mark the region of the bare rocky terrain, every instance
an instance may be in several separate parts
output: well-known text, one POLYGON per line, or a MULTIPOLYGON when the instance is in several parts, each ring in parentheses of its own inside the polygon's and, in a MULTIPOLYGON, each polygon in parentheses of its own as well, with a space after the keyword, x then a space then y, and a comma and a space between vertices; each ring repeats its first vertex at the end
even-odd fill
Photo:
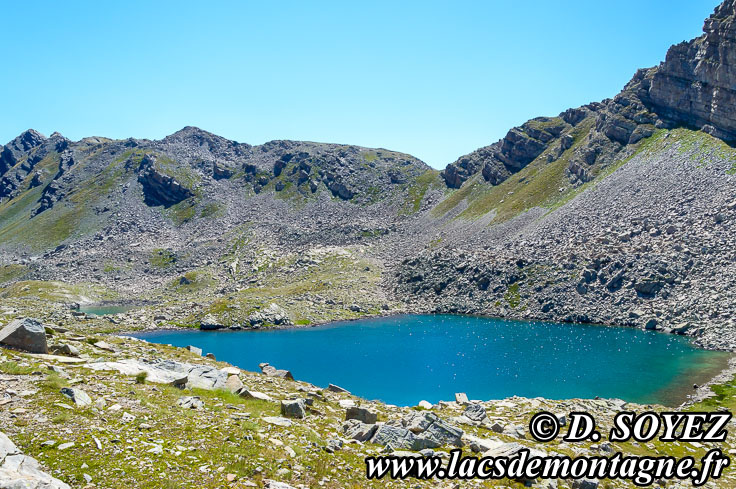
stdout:
POLYGON ((122 330, 167 326, 247 327, 302 325, 408 311, 470 313, 513 318, 598 323, 654 329, 690 335, 703 347, 734 350, 734 237, 736 152, 733 148, 733 103, 734 3, 726 1, 706 20, 703 37, 671 47, 662 65, 639 71, 615 98, 528 121, 496 143, 462 157, 439 173, 411 156, 383 149, 294 141, 274 141, 258 146, 231 141, 190 126, 159 141, 91 137, 73 143, 56 132, 48 138, 29 129, 0 150, 0 294, 13 304, 38 302, 49 319, 69 316, 69 305, 102 302, 135 304, 144 312, 121 318, 122 330), (276 306, 282 316, 276 323, 259 312, 276 306))

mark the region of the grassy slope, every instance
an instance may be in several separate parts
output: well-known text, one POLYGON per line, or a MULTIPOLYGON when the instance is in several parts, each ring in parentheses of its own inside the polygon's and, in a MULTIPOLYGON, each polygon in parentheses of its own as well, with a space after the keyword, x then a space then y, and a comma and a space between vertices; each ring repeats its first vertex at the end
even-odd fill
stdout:
MULTIPOLYGON (((456 218, 474 220, 490 212, 496 212, 492 223, 500 223, 513 218, 535 207, 539 207, 554 210, 573 199, 584 190, 594 186, 639 154, 643 152, 653 153, 662 149, 664 144, 679 143, 681 152, 692 153, 692 157, 700 164, 707 164, 709 156, 736 157, 736 150, 720 140, 701 132, 686 129, 660 130, 650 137, 641 141, 630 151, 606 167, 593 166, 590 170, 596 178, 579 186, 570 185, 566 172, 572 152, 580 145, 591 128, 592 121, 588 120, 578 125, 573 132, 574 138, 573 146, 562 154, 560 158, 550 163, 547 162, 548 149, 526 167, 497 186, 490 186, 478 175, 468 181, 459 189, 452 193, 433 209, 432 214, 436 217, 441 217, 454 209, 465 199, 469 204, 456 218)), ((736 171, 736 162, 731 172, 736 171)))

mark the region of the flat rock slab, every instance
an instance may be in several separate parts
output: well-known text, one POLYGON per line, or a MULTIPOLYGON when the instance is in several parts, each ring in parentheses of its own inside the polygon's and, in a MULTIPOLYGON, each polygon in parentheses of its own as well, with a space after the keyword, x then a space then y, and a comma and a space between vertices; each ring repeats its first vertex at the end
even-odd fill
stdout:
POLYGON ((237 393, 242 397, 248 399, 256 399, 264 401, 268 401, 270 402, 274 400, 268 395, 264 393, 243 388, 237 393))
POLYGON ((288 427, 292 426, 293 422, 289 419, 281 417, 275 417, 269 416, 261 418, 266 422, 273 425, 284 427, 288 427))
POLYGON ((89 361, 89 359, 79 358, 47 354, 32 354, 31 356, 36 359, 55 362, 66 364, 80 364, 85 363, 89 361))
POLYGON ((31 457, 22 454, 14 444, 4 433, 0 432, 0 487, 4 488, 35 489, 70 489, 70 486, 42 471, 39 462, 31 457))
POLYGON ((225 389, 228 375, 214 367, 203 365, 196 365, 167 360, 157 360, 149 361, 128 359, 114 362, 99 362, 87 363, 83 367, 98 371, 113 370, 129 376, 135 376, 143 372, 147 373, 146 382, 200 388, 207 390, 225 389))

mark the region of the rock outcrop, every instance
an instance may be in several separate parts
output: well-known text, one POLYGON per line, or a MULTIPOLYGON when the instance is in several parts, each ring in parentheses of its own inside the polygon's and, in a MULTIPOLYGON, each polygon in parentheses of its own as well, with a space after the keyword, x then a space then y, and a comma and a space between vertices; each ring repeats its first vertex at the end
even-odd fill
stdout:
POLYGON ((736 1, 726 0, 716 8, 714 13, 704 22, 704 34, 696 39, 678 44, 669 49, 665 61, 655 68, 639 72, 628 88, 634 90, 649 108, 668 122, 697 128, 728 141, 736 140, 736 1))
POLYGON ((156 157, 148 154, 143 157, 139 168, 138 181, 142 185, 145 203, 150 206, 160 206, 169 207, 178 203, 192 196, 192 190, 179 183, 175 178, 165 174, 156 168, 156 157))
POLYGON ((473 176, 480 175, 491 185, 498 185, 546 151, 547 162, 555 161, 578 141, 569 159, 568 173, 572 181, 586 182, 591 180, 626 148, 653 134, 656 128, 683 126, 695 128, 730 142, 736 138, 736 6, 733 0, 727 0, 718 7, 710 18, 705 21, 703 36, 671 47, 664 62, 657 67, 640 70, 615 98, 565 111, 555 118, 537 118, 511 130, 502 140, 460 158, 441 173, 449 187, 458 188, 473 176), (591 126, 576 137, 573 128, 585 121, 591 126))

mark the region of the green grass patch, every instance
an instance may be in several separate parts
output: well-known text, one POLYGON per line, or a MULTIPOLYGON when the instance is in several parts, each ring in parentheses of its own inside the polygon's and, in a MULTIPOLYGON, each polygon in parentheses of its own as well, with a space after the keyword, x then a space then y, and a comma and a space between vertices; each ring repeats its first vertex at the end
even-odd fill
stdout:
POLYGON ((216 218, 221 217, 225 214, 223 205, 217 202, 211 202, 204 205, 201 210, 200 215, 201 218, 216 218))
POLYGON ((175 253, 169 250, 163 249, 154 249, 149 258, 149 263, 154 267, 163 269, 167 268, 171 266, 175 263, 177 258, 175 253))
POLYGON ((434 170, 427 170, 425 173, 416 178, 415 182, 408 188, 408 193, 406 202, 400 212, 403 216, 415 213, 419 211, 425 195, 429 188, 442 188, 442 181, 438 171, 434 170))
POLYGON ((17 362, 13 361, 8 361, 0 363, 0 372, 10 375, 29 375, 38 370, 30 366, 20 366, 17 362))
POLYGON ((168 208, 162 208, 163 215, 171 220, 174 225, 178 227, 192 220, 197 214, 196 202, 194 198, 190 198, 173 205, 168 208))
POLYGON ((505 294, 504 293, 504 298, 508 304, 512 309, 516 309, 520 305, 521 301, 520 291, 520 287, 519 283, 514 283, 509 286, 505 294))
POLYGON ((11 265, 0 266, 0 283, 4 283, 20 278, 28 272, 28 268, 22 265, 13 264, 11 265))

